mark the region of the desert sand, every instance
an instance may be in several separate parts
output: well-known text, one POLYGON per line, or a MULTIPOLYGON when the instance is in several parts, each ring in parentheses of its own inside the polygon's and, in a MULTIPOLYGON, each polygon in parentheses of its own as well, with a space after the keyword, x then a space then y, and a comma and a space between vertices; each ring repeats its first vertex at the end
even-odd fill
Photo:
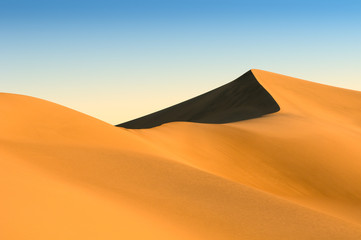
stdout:
POLYGON ((0 192, 0 240, 27 239, 201 239, 222 240, 226 239, 259 240, 357 240, 361 239, 361 92, 327 86, 260 70, 252 70, 244 75, 251 81, 242 86, 242 77, 213 91, 172 107, 116 127, 71 109, 38 98, 6 93, 0 93, 0 192), (243 86, 239 91, 231 89, 243 86), (247 91, 250 86, 255 92, 247 91), (177 116, 173 111, 182 113, 177 116))

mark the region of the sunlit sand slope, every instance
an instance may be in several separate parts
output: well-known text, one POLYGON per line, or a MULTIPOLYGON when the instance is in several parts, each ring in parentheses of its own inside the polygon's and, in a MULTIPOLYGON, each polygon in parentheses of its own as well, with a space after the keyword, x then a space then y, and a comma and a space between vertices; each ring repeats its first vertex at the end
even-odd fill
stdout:
POLYGON ((254 76, 279 104, 281 111, 259 118, 227 124, 169 123, 152 129, 132 130, 115 127, 73 110, 39 99, 13 94, 0 94, 0 189, 2 196, 0 200, 0 239, 215 239, 276 240, 361 239, 361 223, 358 212, 360 186, 358 141, 360 140, 358 104, 361 96, 356 92, 328 87, 253 69, 254 76), (328 101, 334 101, 334 106, 322 107, 328 101), (334 90, 339 99, 328 100, 328 96, 334 96, 334 90), (305 90, 298 94, 299 88, 305 90))
POLYGON ((269 92, 280 106, 281 111, 260 118, 228 124, 208 124, 172 123, 153 129, 135 131, 138 135, 148 139, 161 149, 168 149, 176 160, 189 165, 246 185, 277 195, 297 203, 361 224, 361 93, 354 91, 327 86, 259 70, 252 70, 257 79, 269 92))

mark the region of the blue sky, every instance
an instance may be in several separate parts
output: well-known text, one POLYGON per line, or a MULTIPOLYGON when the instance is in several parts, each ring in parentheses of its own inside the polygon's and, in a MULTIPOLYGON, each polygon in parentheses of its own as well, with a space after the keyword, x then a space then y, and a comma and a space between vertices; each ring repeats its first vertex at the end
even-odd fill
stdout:
POLYGON ((47 99, 67 106, 114 124, 134 118, 184 100, 231 81, 251 68, 257 68, 336 86, 361 90, 361 3, 357 1, 316 1, 208 0, 148 0, 122 1, 108 0, 98 1, 56 0, 30 1, 0 0, 0 91, 24 94, 47 99))

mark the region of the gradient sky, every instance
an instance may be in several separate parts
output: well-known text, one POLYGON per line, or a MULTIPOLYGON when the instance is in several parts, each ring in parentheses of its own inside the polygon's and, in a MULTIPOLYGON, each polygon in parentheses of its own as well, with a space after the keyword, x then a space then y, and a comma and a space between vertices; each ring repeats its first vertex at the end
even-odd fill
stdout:
POLYGON ((140 0, 126 1, 104 0, 0 0, 0 91, 30 95, 58 103, 114 124, 129 120, 182 101, 229 82, 252 68, 256 68, 284 74, 326 84, 357 90, 361 90, 361 1, 341 0, 315 1, 209 0, 140 0))

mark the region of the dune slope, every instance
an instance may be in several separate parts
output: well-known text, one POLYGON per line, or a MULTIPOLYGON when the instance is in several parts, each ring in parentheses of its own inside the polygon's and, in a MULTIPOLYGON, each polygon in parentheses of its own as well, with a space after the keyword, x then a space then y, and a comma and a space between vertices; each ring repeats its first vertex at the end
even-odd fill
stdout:
POLYGON ((278 103, 281 111, 260 118, 228 124, 207 124, 173 123, 152 129, 133 132, 148 140, 161 149, 168 149, 170 154, 178 161, 229 179, 276 195, 305 206, 357 223, 361 223, 361 153, 360 149, 361 135, 361 92, 354 91, 327 86, 264 71, 258 70, 252 70, 258 80, 270 93, 278 103))
POLYGON ((182 121, 204 123, 226 123, 259 117, 263 115, 279 111, 279 107, 272 97, 259 83, 255 78, 251 70, 232 82, 218 88, 196 97, 165 109, 118 125, 120 127, 135 129, 148 128, 154 127, 169 122, 182 121))

